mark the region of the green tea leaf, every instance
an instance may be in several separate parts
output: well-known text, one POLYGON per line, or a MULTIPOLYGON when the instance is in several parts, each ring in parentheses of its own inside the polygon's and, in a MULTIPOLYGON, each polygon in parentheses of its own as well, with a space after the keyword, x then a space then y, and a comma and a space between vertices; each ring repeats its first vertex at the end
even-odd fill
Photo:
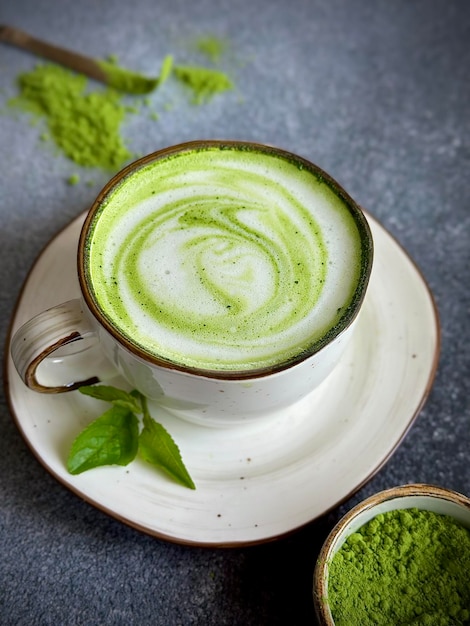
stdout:
POLYGON ((114 405, 123 407, 134 413, 140 413, 142 410, 139 401, 140 393, 136 396, 133 391, 129 393, 125 391, 112 386, 102 385, 81 386, 79 390, 82 394, 90 396, 97 399, 113 403, 114 405))
POLYGON ((121 465, 126 465, 134 459, 137 453, 139 434, 138 419, 128 408, 120 406, 114 406, 93 422, 83 431, 79 434, 72 445, 67 462, 67 469, 72 474, 78 474, 95 467, 114 464, 121 465))
POLYGON ((157 422, 145 410, 144 415, 144 427, 139 438, 139 447, 140 453, 144 460, 158 467, 168 473, 171 477, 182 485, 191 489, 196 489, 195 485, 184 465, 179 449, 170 435, 162 425, 157 422))

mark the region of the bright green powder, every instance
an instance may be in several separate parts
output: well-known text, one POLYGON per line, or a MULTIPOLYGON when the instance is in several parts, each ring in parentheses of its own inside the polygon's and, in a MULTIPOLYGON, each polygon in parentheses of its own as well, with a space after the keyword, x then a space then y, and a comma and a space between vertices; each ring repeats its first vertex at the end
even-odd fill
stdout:
POLYGON ((212 62, 217 63, 219 62, 221 57, 226 50, 228 46, 228 42, 225 40, 220 38, 213 35, 210 35, 198 38, 196 42, 196 49, 200 52, 206 55, 212 62))
POLYGON ((329 566, 328 601, 336 626, 400 625, 443 626, 470 624, 470 531, 459 524, 451 517, 416 509, 389 511, 377 516, 349 537, 333 558, 329 566))
POLYGON ((44 118, 48 128, 48 135, 62 151, 77 164, 90 167, 98 167, 110 171, 118 169, 132 156, 123 141, 120 133, 122 124, 128 109, 122 102, 120 94, 114 90, 109 89, 97 92, 86 92, 87 78, 52 64, 38 65, 33 71, 19 75, 18 82, 20 93, 18 97, 9 101, 10 105, 21 109, 35 116, 44 118))
POLYGON ((76 185, 80 182, 80 177, 78 174, 74 174, 70 176, 67 181, 69 185, 73 186, 76 185))
POLYGON ((218 70, 197 66, 177 66, 174 70, 175 76, 188 87, 192 90, 193 94, 192 102, 199 105, 207 102, 217 94, 228 90, 232 90, 234 86, 228 75, 218 70))

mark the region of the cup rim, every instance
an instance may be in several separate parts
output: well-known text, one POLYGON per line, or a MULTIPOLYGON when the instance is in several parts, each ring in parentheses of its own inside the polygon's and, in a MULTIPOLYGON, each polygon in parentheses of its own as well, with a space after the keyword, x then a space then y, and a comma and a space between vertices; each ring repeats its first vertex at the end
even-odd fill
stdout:
POLYGON ((101 326, 122 346, 141 359, 153 365, 203 377, 224 380, 243 380, 260 378, 283 371, 303 362, 330 344, 348 329, 357 317, 364 299, 372 270, 373 256, 373 238, 368 222, 361 208, 337 181, 315 163, 279 147, 250 141, 210 139, 184 142, 152 152, 130 163, 114 175, 101 190, 88 211, 80 233, 77 256, 78 277, 82 296, 90 312, 101 326), (107 317, 96 302, 91 288, 88 284, 85 253, 90 227, 98 210, 107 197, 130 176, 154 162, 180 153, 213 148, 246 150, 280 157, 314 173, 318 179, 327 184, 334 193, 341 198, 349 210, 358 228, 362 250, 361 263, 362 267, 361 276, 350 304, 338 323, 329 330, 323 337, 308 348, 291 358, 276 364, 258 368, 243 370, 216 370, 186 366, 177 362, 158 357, 133 342, 118 329, 107 317))
MULTIPOLYGON (((313 577, 313 597, 316 616, 320 626, 336 626, 328 604, 328 565, 336 551, 340 549, 349 534, 356 529, 350 527, 358 517, 366 514, 368 519, 360 523, 358 527, 362 526, 380 512, 369 515, 376 508, 391 501, 409 498, 424 498, 444 501, 470 512, 470 498, 454 490, 436 485, 423 483, 414 483, 393 487, 373 494, 350 509, 336 524, 330 532, 323 544, 316 561, 313 577)), ((432 510, 424 507, 417 507, 426 510, 432 510)), ((391 510, 401 508, 398 506, 391 510)))

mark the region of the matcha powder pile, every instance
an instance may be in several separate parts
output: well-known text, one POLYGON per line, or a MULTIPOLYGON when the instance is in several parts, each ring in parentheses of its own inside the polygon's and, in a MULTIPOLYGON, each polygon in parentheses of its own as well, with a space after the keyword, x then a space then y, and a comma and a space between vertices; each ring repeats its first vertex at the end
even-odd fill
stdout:
POLYGON ((131 155, 124 144, 120 133, 121 125, 129 109, 123 104, 119 93, 110 89, 97 92, 86 92, 87 78, 51 64, 44 64, 36 67, 33 71, 19 75, 18 80, 20 95, 8 103, 35 116, 45 118, 48 129, 49 136, 64 153, 77 164, 89 167, 98 167, 110 171, 118 169, 131 155))

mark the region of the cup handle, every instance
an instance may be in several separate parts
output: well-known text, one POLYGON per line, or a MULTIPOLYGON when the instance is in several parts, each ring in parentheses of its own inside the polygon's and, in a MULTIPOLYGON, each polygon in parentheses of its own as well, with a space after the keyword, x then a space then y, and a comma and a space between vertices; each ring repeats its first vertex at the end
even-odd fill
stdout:
POLYGON ((42 361, 64 346, 80 340, 97 337, 97 332, 84 312, 82 303, 80 299, 73 299, 42 312, 27 322, 14 334, 11 344, 11 353, 13 362, 21 378, 28 387, 37 392, 53 394, 74 390, 81 386, 94 384, 100 381, 95 375, 82 380, 73 381, 57 386, 44 385, 39 382, 37 376, 37 370, 42 361))

